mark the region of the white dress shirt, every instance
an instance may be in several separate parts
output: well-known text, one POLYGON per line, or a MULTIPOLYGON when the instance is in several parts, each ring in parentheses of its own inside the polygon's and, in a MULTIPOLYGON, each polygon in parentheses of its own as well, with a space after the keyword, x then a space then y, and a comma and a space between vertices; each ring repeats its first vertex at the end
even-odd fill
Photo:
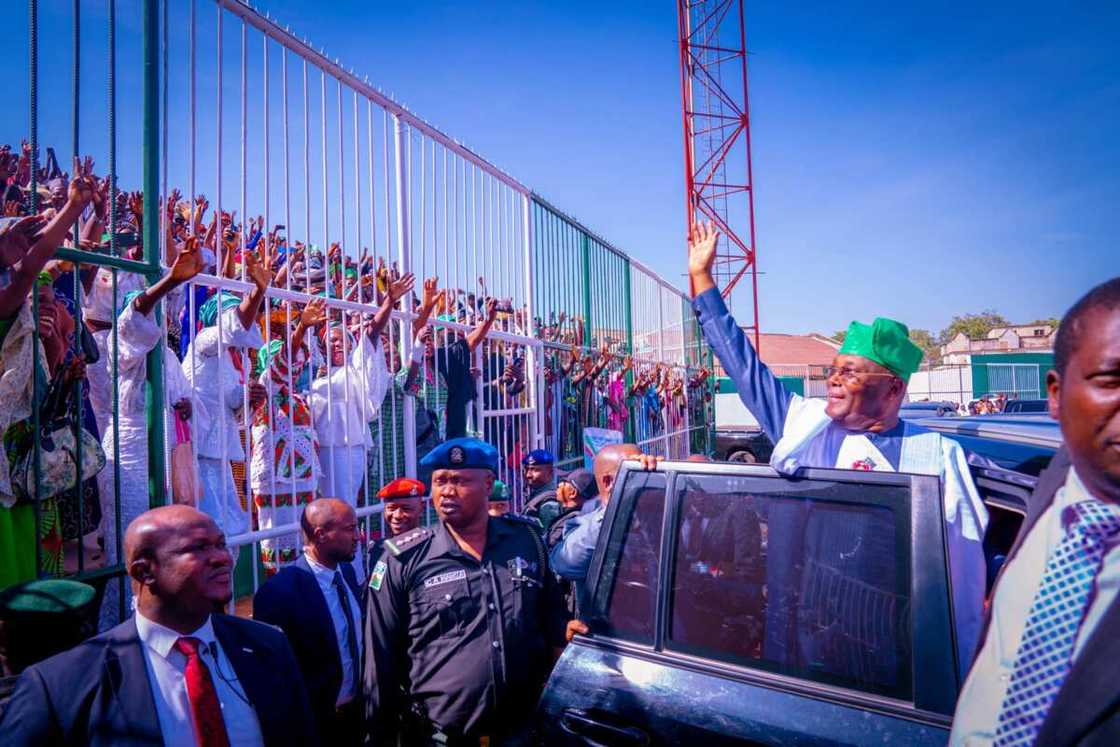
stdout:
MULTIPOLYGON (((342 667, 342 680, 336 704, 342 705, 352 700, 355 695, 355 686, 360 662, 352 661, 349 651, 344 613, 334 582, 336 572, 340 574, 341 570, 327 568, 305 553, 305 557, 314 574, 326 601, 334 628, 342 667)), ((358 602, 348 584, 343 580, 343 586, 350 602, 351 624, 353 628, 360 658, 363 646, 362 628, 358 602)))
MULTIPOLYGON (((1003 572, 992 602, 991 619, 986 639, 959 697, 950 744, 971 746, 990 745, 995 737, 1000 709, 1010 682, 1015 660, 1030 610, 1050 556, 1064 538, 1061 516, 1064 509, 1076 503, 1093 499, 1071 466, 1064 486, 1058 490, 1052 503, 1043 513, 1003 572)), ((1101 618, 1120 592, 1120 543, 1113 543, 1106 553, 1094 585, 1094 595, 1080 627, 1073 652, 1075 662, 1101 618)))
MULTIPOLYGON (((142 643, 161 733, 166 747, 194 747, 197 743, 185 676, 187 657, 173 647, 182 634, 147 619, 137 611, 135 617, 138 634, 142 643)), ((189 635, 201 640, 200 653, 209 671, 219 700, 230 745, 264 745, 257 716, 237 678, 231 663, 215 636, 211 621, 209 617, 204 625, 189 635)))

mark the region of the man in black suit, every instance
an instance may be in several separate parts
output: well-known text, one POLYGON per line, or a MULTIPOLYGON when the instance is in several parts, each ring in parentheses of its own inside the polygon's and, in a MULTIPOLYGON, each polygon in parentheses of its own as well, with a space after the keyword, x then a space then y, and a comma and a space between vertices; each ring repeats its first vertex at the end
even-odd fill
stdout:
POLYGON ((354 510, 344 501, 326 498, 316 500, 306 506, 301 517, 301 526, 306 540, 305 552, 295 563, 286 567, 260 587, 254 598, 254 618, 280 627, 288 637, 308 688, 322 743, 339 745, 360 744, 362 729, 360 686, 362 669, 362 593, 352 565, 359 539, 357 520, 354 510))
POLYGON ((110 630, 23 672, 0 725, 4 745, 40 745, 44 744, 204 746, 318 744, 304 683, 289 645, 280 632, 263 624, 212 612, 230 601, 232 561, 224 536, 210 517, 192 508, 178 505, 162 507, 143 513, 130 524, 125 535, 125 555, 136 604, 136 615, 110 630))
POLYGON ((1020 532, 997 579, 979 651, 958 702, 951 744, 1110 746, 1120 744, 1120 692, 1115 679, 1120 655, 1120 353, 1120 277, 1095 287, 1072 307, 1060 324, 1055 344, 1055 369, 1046 376, 1050 413, 1059 420, 1065 445, 1040 478, 1020 532))

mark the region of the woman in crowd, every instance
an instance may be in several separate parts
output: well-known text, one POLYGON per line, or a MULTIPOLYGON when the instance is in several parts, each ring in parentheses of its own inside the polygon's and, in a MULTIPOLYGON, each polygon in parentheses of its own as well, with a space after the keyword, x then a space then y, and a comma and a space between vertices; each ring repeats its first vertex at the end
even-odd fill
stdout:
MULTIPOLYGON (((318 436, 312 424, 311 406, 298 385, 309 362, 308 332, 322 327, 328 318, 323 299, 317 297, 302 310, 289 339, 286 334, 289 320, 279 329, 284 335, 260 350, 258 384, 266 394, 253 409, 250 473, 252 501, 257 513, 259 529, 265 530, 287 524, 297 524, 303 507, 315 499, 318 482, 321 475, 318 436)), ((261 560, 269 575, 298 558, 302 545, 297 533, 261 541, 261 560)))
POLYGON ((202 328, 192 339, 181 367, 192 387, 193 401, 198 410, 192 434, 202 491, 199 509, 209 514, 229 538, 249 530, 248 514, 239 501, 230 464, 246 459, 236 414, 242 409, 247 386, 251 408, 265 398, 264 388, 249 382, 251 367, 246 360, 245 350, 261 348, 265 345, 255 322, 272 279, 271 271, 251 253, 246 253, 246 270, 255 287, 242 299, 222 290, 206 301, 196 313, 202 328))
MULTIPOLYGON (((164 360, 164 399, 168 406, 164 412, 185 420, 191 417, 190 387, 173 352, 163 342, 163 330, 152 315, 156 305, 173 290, 197 275, 203 269, 198 243, 189 238, 168 273, 149 289, 130 293, 124 297, 115 332, 110 333, 107 355, 110 368, 116 374, 118 398, 115 425, 111 418, 101 440, 107 463, 99 475, 107 565, 117 564, 121 555, 115 532, 117 526, 124 527, 150 507, 149 472, 148 406, 146 401, 147 355, 158 346, 162 348, 164 360), (116 498, 119 493, 120 514, 118 518, 116 498)), ((121 603, 119 595, 121 584, 110 582, 103 598, 100 620, 102 630, 120 622, 121 603)), ((125 584, 124 616, 129 615, 131 598, 130 588, 125 584)), ((164 433, 174 433, 173 421, 168 419, 164 433)), ((163 481, 163 474, 154 478, 163 481)))

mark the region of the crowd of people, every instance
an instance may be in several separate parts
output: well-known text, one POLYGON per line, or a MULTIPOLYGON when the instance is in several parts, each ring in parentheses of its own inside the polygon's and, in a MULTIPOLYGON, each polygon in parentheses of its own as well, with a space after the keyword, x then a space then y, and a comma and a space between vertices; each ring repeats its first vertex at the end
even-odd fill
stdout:
MULTIPOLYGON (((159 205, 165 274, 153 284, 142 275, 55 258, 55 249, 69 247, 136 260, 143 259, 144 194, 115 191, 87 157, 65 173, 49 148, 45 166, 33 174, 31 146, 24 142, 19 150, 0 148, 0 178, 5 183, 0 264, 8 282, 0 291, 0 316, 4 321, 6 420, 0 424, 11 472, 25 478, 22 486, 0 471, 0 533, 13 539, 0 549, 0 588, 40 575, 61 575, 66 542, 82 541, 85 555, 107 566, 120 561, 115 534, 149 505, 150 427, 155 413, 146 383, 153 350, 162 354, 164 432, 173 494, 209 514, 229 537, 296 524, 300 509, 317 496, 338 497, 358 508, 381 486, 405 474, 405 412, 411 399, 417 457, 450 439, 475 434, 501 447, 500 477, 522 505, 520 463, 532 446, 529 418, 482 415, 527 407, 530 377, 525 345, 493 339, 492 330, 540 339, 544 442, 560 462, 583 460, 582 428, 610 428, 642 442, 683 427, 686 407, 702 410, 707 370, 690 375, 667 365, 635 363, 620 340, 607 340, 595 351, 585 320, 561 313, 530 320, 526 308, 488 292, 484 277, 475 290, 441 287, 438 278, 417 279, 366 250, 348 252, 337 242, 325 248, 285 238, 284 228, 212 208, 204 195, 186 199, 174 190, 159 205), (53 460, 43 467, 47 487, 27 488, 35 408, 42 422, 79 421, 86 459, 80 485, 67 484, 53 460), (238 291, 195 280, 201 273, 240 283, 238 291), (39 387, 31 361, 36 327, 41 345, 39 387), (174 450, 189 439, 190 460, 177 459, 174 450), (302 294, 307 301, 281 300, 280 291, 302 294)), ((296 532, 260 541, 260 558, 268 574, 299 557, 296 532)), ((104 603, 102 627, 112 624, 128 606, 109 592, 104 603)))

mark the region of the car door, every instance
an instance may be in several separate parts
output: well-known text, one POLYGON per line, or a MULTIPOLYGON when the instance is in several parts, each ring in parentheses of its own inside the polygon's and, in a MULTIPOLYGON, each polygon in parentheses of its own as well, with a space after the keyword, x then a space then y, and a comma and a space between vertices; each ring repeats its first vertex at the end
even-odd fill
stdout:
POLYGON ((701 744, 944 744, 958 686, 952 638, 939 487, 936 477, 813 469, 791 480, 762 465, 671 463, 652 473, 624 469, 612 498, 592 565, 583 612, 592 632, 569 645, 553 673, 541 703, 542 739, 546 744, 701 744))

